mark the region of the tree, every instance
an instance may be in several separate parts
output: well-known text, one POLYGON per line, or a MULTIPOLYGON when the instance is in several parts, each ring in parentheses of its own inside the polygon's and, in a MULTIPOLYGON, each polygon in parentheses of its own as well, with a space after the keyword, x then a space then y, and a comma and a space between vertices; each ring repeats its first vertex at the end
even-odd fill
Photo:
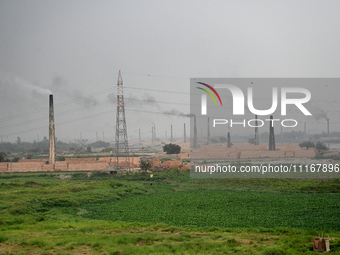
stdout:
POLYGON ((163 146, 163 151, 167 153, 165 154, 179 154, 181 150, 181 147, 178 145, 170 143, 171 144, 167 144, 163 146))
POLYGON ((91 147, 89 145, 87 148, 87 152, 90 153, 92 153, 91 147))
POLYGON ((329 149, 328 148, 324 143, 323 143, 319 141, 319 142, 316 143, 315 148, 317 149, 318 153, 321 153, 329 149))
POLYGON ((153 164, 152 163, 151 161, 145 159, 141 159, 140 162, 140 169, 146 171, 151 169, 153 164))
POLYGON ((249 138, 248 143, 253 144, 255 144, 256 143, 255 138, 249 138))
POLYGON ((219 143, 219 140, 215 139, 216 138, 212 138, 209 140, 213 143, 219 143))
POLYGON ((220 143, 226 143, 227 142, 227 138, 223 137, 220 137, 219 139, 220 143))
POLYGON ((306 147, 307 151, 310 147, 311 148, 315 147, 315 144, 313 142, 307 141, 309 142, 303 142, 298 145, 302 148, 305 147, 306 147))
POLYGON ((4 153, 0 152, 0 162, 4 162, 5 161, 5 157, 4 153))

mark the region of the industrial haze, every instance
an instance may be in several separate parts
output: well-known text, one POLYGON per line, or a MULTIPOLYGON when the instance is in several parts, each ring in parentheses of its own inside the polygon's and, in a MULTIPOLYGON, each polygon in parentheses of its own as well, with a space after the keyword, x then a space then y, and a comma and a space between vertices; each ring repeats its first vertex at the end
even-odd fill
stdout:
MULTIPOLYGON (((54 94, 56 135, 58 140, 66 142, 82 138, 94 143, 98 136, 99 140, 113 141, 115 134, 116 102, 116 89, 118 70, 122 70, 128 133, 130 141, 138 141, 138 130, 141 129, 141 139, 151 141, 152 126, 156 128, 156 137, 164 140, 166 130, 169 141, 171 124, 175 137, 183 137, 183 124, 190 125, 190 119, 185 115, 190 113, 190 77, 340 77, 339 24, 338 12, 340 1, 188 1, 182 2, 136 1, 132 3, 124 1, 0 1, 0 133, 3 141, 15 142, 19 135, 23 141, 41 140, 48 135, 48 101, 50 93, 54 94)), ((340 131, 339 87, 333 86, 311 87, 312 101, 309 106, 315 121, 307 127, 310 133, 320 133, 326 130, 326 118, 330 119, 330 131, 340 131)), ((233 135, 250 135, 239 129, 233 129, 233 135)), ((293 130, 304 130, 302 125, 293 130)), ((187 136, 191 136, 188 127, 187 136)))

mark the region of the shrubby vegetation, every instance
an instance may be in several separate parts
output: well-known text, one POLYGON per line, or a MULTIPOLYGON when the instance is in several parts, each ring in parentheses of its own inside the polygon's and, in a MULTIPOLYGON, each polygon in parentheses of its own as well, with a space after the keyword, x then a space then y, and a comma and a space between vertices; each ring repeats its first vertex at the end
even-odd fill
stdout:
POLYGON ((173 169, 166 171, 156 171, 152 177, 143 173, 128 173, 124 175, 110 175, 106 173, 96 173, 89 177, 84 173, 64 173, 72 178, 61 179, 60 173, 28 173, 2 174, 0 180, 0 232, 1 254, 81 254, 85 252, 91 254, 256 254, 312 254, 312 238, 322 232, 331 237, 331 250, 333 254, 340 254, 340 211, 340 179, 191 179, 188 171, 173 169))
POLYGON ((144 171, 150 170, 152 167, 152 162, 148 160, 144 159, 141 158, 140 161, 140 169, 144 171))
POLYGON ((324 143, 323 143, 319 141, 319 142, 316 143, 315 148, 317 149, 318 153, 321 153, 329 149, 328 148, 324 143))
POLYGON ((303 142, 298 145, 302 148, 304 147, 308 150, 310 148, 314 148, 315 146, 316 145, 312 142, 308 141, 307 142, 303 142))
POLYGON ((167 144, 163 146, 163 151, 167 153, 165 154, 179 154, 181 150, 181 147, 178 145, 170 143, 171 144, 167 144))

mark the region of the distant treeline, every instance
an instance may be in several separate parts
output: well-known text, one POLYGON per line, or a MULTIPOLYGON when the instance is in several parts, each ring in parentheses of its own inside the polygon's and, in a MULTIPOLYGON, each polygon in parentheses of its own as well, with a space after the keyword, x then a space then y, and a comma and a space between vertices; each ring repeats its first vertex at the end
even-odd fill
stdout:
MULTIPOLYGON (((22 142, 19 136, 16 143, 4 142, 0 144, 0 151, 7 153, 23 153, 40 154, 38 153, 48 154, 49 142, 45 136, 42 141, 38 142, 22 142)), ((98 141, 94 143, 85 145, 84 144, 70 143, 65 143, 58 140, 56 144, 57 151, 77 151, 81 149, 86 149, 87 147, 100 148, 102 147, 107 148, 110 146, 110 143, 101 141, 98 141)))

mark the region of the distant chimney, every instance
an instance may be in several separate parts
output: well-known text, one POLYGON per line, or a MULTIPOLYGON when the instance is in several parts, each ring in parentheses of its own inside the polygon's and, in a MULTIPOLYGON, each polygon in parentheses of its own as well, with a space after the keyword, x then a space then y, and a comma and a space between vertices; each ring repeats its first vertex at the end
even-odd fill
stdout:
POLYGON ((186 143, 186 126, 184 122, 184 143, 186 143))
POLYGON ((269 149, 270 151, 274 151, 276 150, 275 147, 275 141, 274 128, 273 124, 274 124, 273 120, 273 116, 271 114, 270 118, 270 122, 269 135, 269 149))
POLYGON ((173 141, 173 128, 171 124, 171 144, 173 141))
POLYGON ((152 125, 152 143, 154 143, 154 127, 152 125))
POLYGON ((140 127, 139 130, 139 144, 141 142, 141 138, 140 127))
POLYGON ((227 137, 227 148, 231 148, 232 144, 231 141, 230 132, 228 132, 227 137))
POLYGON ((154 140, 156 143, 156 129, 155 125, 153 125, 154 127, 154 140))
POLYGON ((53 99, 53 95, 50 95, 49 98, 49 164, 55 164, 56 160, 56 144, 55 129, 54 112, 53 99))
POLYGON ((210 142, 210 133, 209 120, 209 116, 207 119, 207 144, 211 143, 210 142))
POLYGON ((327 122, 327 129, 328 143, 328 147, 330 150, 330 142, 329 141, 330 137, 330 133, 328 132, 330 132, 329 125, 329 118, 326 118, 327 122))
POLYGON ((255 124, 256 127, 255 128, 255 145, 259 145, 259 141, 258 126, 257 115, 255 115, 255 121, 256 119, 255 124))
MULTIPOLYGON (((193 147, 196 148, 197 148, 197 126, 196 119, 196 115, 193 115, 194 119, 194 132, 193 147)), ((202 129, 201 130, 202 132, 202 129)))
POLYGON ((327 135, 329 139, 329 133, 330 135, 329 130, 329 118, 326 118, 327 122, 327 135))

